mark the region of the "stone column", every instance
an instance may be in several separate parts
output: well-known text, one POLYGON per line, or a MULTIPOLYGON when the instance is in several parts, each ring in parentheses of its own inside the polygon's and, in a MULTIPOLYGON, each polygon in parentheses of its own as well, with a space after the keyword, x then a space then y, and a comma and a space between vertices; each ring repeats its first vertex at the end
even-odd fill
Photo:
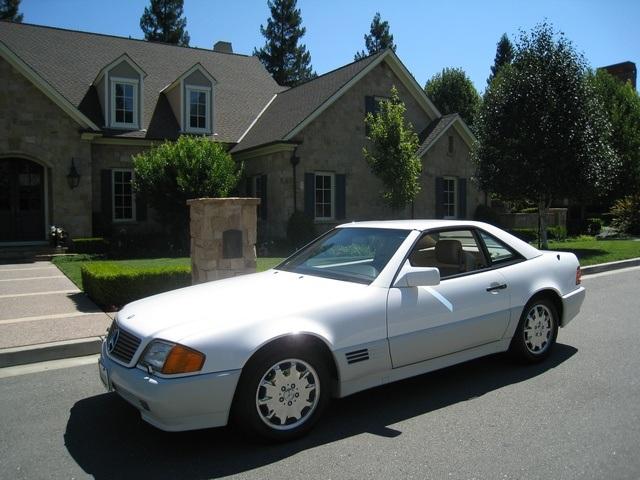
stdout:
POLYGON ((190 223, 192 282, 194 284, 256 272, 256 255, 257 207, 260 202, 259 198, 200 198, 186 201, 190 208, 190 223))

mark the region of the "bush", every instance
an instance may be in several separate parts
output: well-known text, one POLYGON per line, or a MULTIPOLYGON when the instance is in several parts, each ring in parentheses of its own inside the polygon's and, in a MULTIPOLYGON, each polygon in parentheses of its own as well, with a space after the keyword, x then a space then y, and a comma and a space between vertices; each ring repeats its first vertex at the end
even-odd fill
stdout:
POLYGON ((99 305, 106 308, 119 308, 131 302, 148 296, 191 285, 191 269, 187 266, 144 267, 135 267, 119 265, 117 263, 105 261, 83 265, 81 272, 82 280, 85 292, 99 305))
POLYGON ((617 200, 611 210, 611 213, 613 217, 612 224, 613 227, 620 232, 636 235, 640 234, 640 195, 636 195, 634 196, 628 196, 622 199, 617 200))
POLYGON ((588 218, 587 221, 587 230, 588 234, 593 236, 597 235, 601 232, 602 228, 604 225, 604 221, 600 218, 595 217, 593 218, 588 218))
POLYGON ((125 229, 122 229, 109 238, 107 253, 109 258, 114 259, 146 258, 163 257, 171 257, 188 256, 189 252, 187 247, 168 233, 144 233, 130 232, 125 229))
POLYGON ((516 228, 509 230, 509 233, 526 242, 529 243, 537 240, 538 236, 537 230, 533 229, 525 228, 516 228))
POLYGON ((563 226, 551 226, 547 228, 548 238, 553 240, 560 241, 565 241, 567 238, 567 229, 563 226))
POLYGON ((102 254, 106 253, 109 245, 108 241, 101 237, 95 237, 93 238, 77 238, 72 240, 71 249, 71 253, 84 254, 102 254))
POLYGON ((474 215, 474 220, 484 222, 496 226, 500 226, 499 215, 497 211, 487 205, 479 204, 476 209, 474 215))
POLYGON ((303 213, 299 211, 295 211, 289 218, 287 226, 287 238, 293 247, 299 248, 308 243, 316 237, 315 225, 313 220, 303 213))

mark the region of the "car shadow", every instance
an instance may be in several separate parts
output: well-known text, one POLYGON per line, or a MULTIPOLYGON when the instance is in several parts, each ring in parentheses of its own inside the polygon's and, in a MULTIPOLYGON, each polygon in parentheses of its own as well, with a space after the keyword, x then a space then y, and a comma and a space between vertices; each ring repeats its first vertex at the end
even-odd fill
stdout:
POLYGON ((397 437, 403 433, 389 426, 407 419, 426 414, 516 383, 526 381, 560 365, 577 353, 577 348, 558 343, 551 356, 543 363, 532 365, 515 364, 501 355, 494 355, 371 390, 333 401, 319 423, 309 435, 294 442, 273 445, 255 444, 229 427, 187 432, 169 433, 158 430, 142 421, 137 410, 113 393, 106 393, 78 401, 71 409, 64 438, 67 450, 82 469, 97 479, 127 478, 186 479, 217 478, 247 471, 276 462, 302 451, 364 433, 368 433, 385 437, 397 437))

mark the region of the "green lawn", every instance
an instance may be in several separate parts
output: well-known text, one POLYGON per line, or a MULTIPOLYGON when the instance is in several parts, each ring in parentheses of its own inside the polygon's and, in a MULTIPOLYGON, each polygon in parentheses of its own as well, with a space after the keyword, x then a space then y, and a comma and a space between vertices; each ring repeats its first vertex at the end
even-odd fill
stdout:
MULTIPOLYGON (((75 256, 67 256, 54 258, 53 262, 69 278, 81 289, 83 290, 81 275, 81 268, 86 262, 100 261, 103 259, 90 255, 77 255, 75 256)), ((143 259, 109 261, 125 266, 136 267, 145 267, 166 266, 181 265, 190 266, 190 257, 182 257, 180 258, 165 258, 143 259)), ((257 258, 257 271, 263 271, 273 267, 282 261, 284 258, 257 258)))
POLYGON ((627 259, 640 257, 640 241, 626 240, 608 240, 598 241, 591 237, 583 237, 585 236, 574 239, 569 239, 565 241, 555 241, 549 242, 549 250, 555 250, 568 251, 574 253, 579 259, 581 266, 585 266, 627 259))

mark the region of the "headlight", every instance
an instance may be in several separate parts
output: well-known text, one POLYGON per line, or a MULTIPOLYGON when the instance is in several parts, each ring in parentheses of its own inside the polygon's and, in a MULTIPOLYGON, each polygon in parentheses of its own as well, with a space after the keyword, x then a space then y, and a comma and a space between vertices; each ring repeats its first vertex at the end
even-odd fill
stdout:
POLYGON ((197 351, 181 345, 165 341, 156 340, 150 343, 146 349, 142 359, 140 363, 146 367, 163 374, 174 374, 189 373, 199 371, 203 366, 205 359, 205 355, 197 351))

